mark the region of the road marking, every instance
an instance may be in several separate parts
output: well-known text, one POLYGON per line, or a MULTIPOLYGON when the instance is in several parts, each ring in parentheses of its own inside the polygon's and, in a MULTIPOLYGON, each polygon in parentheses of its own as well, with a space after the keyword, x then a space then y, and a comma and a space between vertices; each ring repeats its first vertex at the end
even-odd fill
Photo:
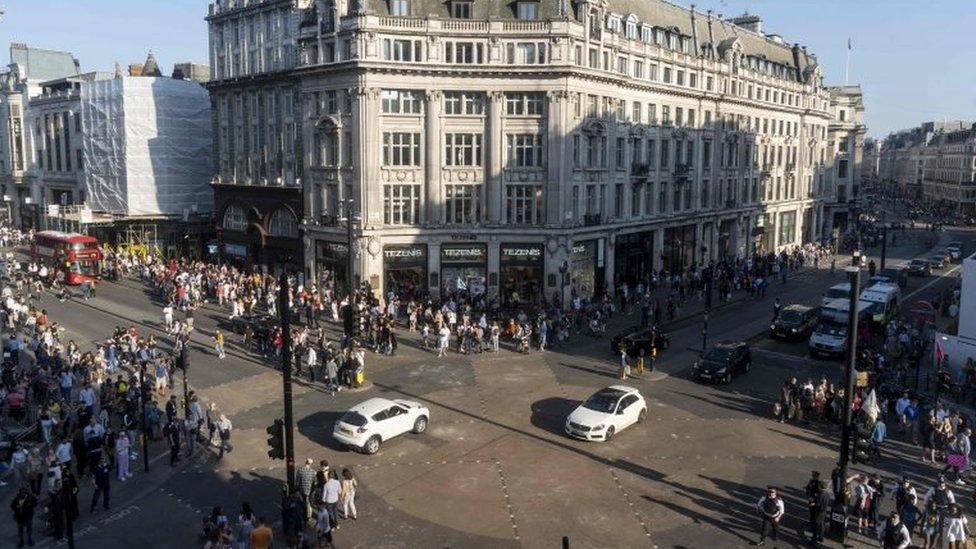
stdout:
POLYGON ((903 301, 907 300, 918 293, 926 289, 936 283, 941 281, 942 278, 947 276, 959 269, 962 265, 961 264, 954 267, 920 287, 907 294, 903 299, 903 301))

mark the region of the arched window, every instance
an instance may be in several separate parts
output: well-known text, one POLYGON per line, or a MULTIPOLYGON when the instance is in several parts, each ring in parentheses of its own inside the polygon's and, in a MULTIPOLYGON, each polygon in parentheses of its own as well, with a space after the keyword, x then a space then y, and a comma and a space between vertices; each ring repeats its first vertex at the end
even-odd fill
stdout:
POLYGON ((298 222, 294 215, 287 209, 281 208, 274 211, 269 219, 268 228, 268 233, 273 236, 286 237, 299 237, 298 222))
POLYGON ((231 205, 226 208, 223 218, 222 227, 225 229, 237 231, 244 231, 246 224, 246 217, 243 209, 237 205, 231 205))

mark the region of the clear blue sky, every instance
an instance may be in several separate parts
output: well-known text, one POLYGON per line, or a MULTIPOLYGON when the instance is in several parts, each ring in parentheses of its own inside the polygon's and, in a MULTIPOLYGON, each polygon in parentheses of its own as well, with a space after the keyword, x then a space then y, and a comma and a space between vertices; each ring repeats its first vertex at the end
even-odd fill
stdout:
MULTIPOLYGON (((695 0, 697 7, 732 17, 746 10, 764 17, 766 32, 782 34, 788 42, 800 42, 819 57, 829 84, 843 84, 847 37, 852 37, 851 82, 863 85, 870 136, 883 136, 892 130, 913 126, 924 120, 951 118, 976 120, 976 63, 973 59, 973 40, 976 33, 976 10, 972 0, 695 0)), ((0 46, 16 40, 33 46, 74 52, 84 70, 112 70, 116 60, 123 64, 143 61, 148 50, 152 49, 166 74, 174 62, 191 61, 207 63, 206 0, 0 0, 6 13, 0 23, 0 46)), ((3 52, 0 58, 5 63, 8 55, 3 52)))

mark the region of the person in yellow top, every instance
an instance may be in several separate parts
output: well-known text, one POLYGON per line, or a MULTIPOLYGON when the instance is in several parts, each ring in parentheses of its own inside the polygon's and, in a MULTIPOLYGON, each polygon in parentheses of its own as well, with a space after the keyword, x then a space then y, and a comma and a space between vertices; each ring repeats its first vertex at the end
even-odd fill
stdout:
POLYGON ((641 349, 637 358, 635 364, 634 372, 638 375, 643 374, 645 365, 645 353, 644 349, 641 349))
POLYGON ((215 352, 218 356, 221 359, 225 358, 224 341, 224 336, 222 332, 217 328, 214 333, 213 339, 215 352))

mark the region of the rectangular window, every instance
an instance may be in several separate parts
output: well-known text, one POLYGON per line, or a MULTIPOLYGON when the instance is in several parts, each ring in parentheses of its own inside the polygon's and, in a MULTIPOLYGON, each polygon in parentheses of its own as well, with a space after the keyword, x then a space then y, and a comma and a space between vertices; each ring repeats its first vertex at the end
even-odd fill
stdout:
POLYGON ((662 118, 662 124, 667 125, 671 124, 670 110, 670 106, 662 106, 661 112, 662 118))
POLYGON ((692 72, 693 73, 689 73, 689 84, 688 82, 689 87, 693 88, 697 88, 698 83, 697 85, 698 76, 697 74, 692 72))
POLYGON ((526 93, 506 93, 506 114, 513 116, 539 116, 544 114, 545 96, 542 92, 528 92, 526 93))
MULTIPOLYGON (((423 93, 419 91, 397 90, 382 90, 380 95, 381 99, 382 112, 385 114, 421 114, 422 112, 424 98, 423 93)), ((334 101, 334 91, 332 96, 334 101)))
POLYGON ((635 60, 634 63, 633 78, 644 79, 644 61, 635 60))
POLYGON ((533 225, 542 223, 542 187, 533 185, 507 185, 506 190, 506 203, 507 223, 515 225, 533 225))
POLYGON ((506 46, 507 60, 508 64, 542 64, 546 63, 546 44, 543 42, 521 42, 519 43, 508 43, 506 46))
POLYGON ((472 11, 471 10, 473 1, 453 0, 451 3, 451 14, 454 19, 471 19, 472 15, 472 11))
POLYGON ((474 64, 484 64, 484 44, 472 42, 447 42, 445 45, 445 63, 454 64, 463 64, 467 65, 474 64))
POLYGON ((626 57, 619 56, 617 60, 617 72, 624 75, 628 74, 628 61, 626 57))
POLYGON ((681 70, 677 70, 676 73, 676 85, 683 86, 685 82, 685 71, 681 70))
POLYGON ((615 151, 615 168, 618 170, 622 170, 626 169, 625 162, 625 138, 619 136, 616 141, 615 151))
POLYGON ((670 166, 670 153, 669 149, 670 141, 665 139, 660 142, 660 166, 665 169, 670 166))
POLYGON ((639 183, 633 183, 631 187, 631 209, 630 213, 631 217, 640 217, 641 213, 641 190, 643 186, 639 183))
POLYGON ((484 111, 485 97, 483 93, 475 92, 444 92, 444 107, 446 115, 482 115, 484 111))
POLYGON ((383 60, 403 62, 418 62, 422 61, 421 55, 422 49, 421 41, 417 40, 383 39, 382 56, 383 60))
POLYGON ((449 133, 445 135, 445 165, 450 166, 482 166, 483 162, 482 145, 482 134, 460 133, 449 133))
POLYGON ((420 205, 421 185, 385 185, 384 190, 384 222, 388 225, 414 225, 420 223, 420 205))
POLYGON ((481 221, 481 185, 445 185, 445 207, 446 223, 453 224, 466 224, 477 223, 481 221))
POLYGON ((394 16, 410 16, 410 4, 409 0, 389 0, 390 4, 390 14, 394 16))
POLYGON ((383 166, 420 166, 422 161, 420 150, 420 145, 421 137, 419 133, 393 132, 383 132, 383 166))
POLYGON ((508 168, 543 167, 543 136, 538 134, 509 134, 507 137, 507 148, 508 168))
POLYGON ((521 20, 534 20, 538 19, 538 11, 539 5, 537 1, 519 1, 517 5, 517 18, 521 20))
POLYGON ((663 72, 663 82, 667 84, 670 84, 672 79, 672 69, 669 67, 664 67, 663 72))
POLYGON ((635 123, 643 123, 642 108, 642 103, 638 101, 634 101, 632 105, 632 121, 635 123))

